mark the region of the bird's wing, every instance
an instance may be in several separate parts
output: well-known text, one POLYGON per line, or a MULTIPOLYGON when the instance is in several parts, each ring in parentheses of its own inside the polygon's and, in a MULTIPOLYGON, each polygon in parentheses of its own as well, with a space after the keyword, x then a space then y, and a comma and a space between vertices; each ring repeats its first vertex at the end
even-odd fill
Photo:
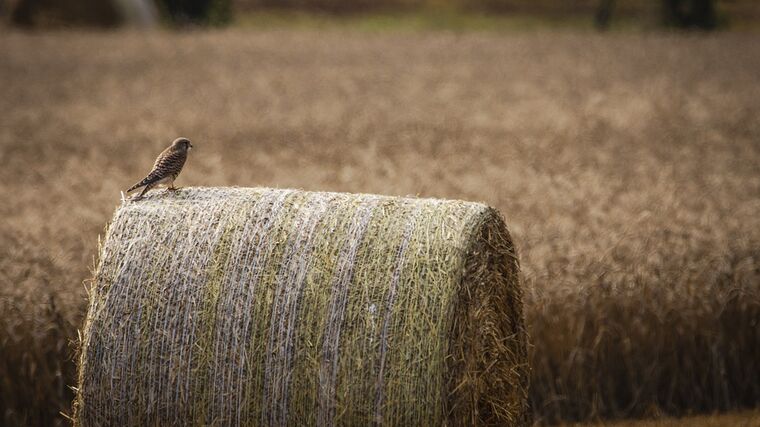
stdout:
POLYGON ((173 151, 172 147, 170 146, 166 148, 165 148, 157 157, 152 168, 152 171, 156 170, 164 159, 171 155, 173 151))
POLYGON ((158 157, 150 173, 142 180, 127 190, 129 192, 141 187, 152 184, 170 175, 177 175, 181 170, 186 159, 186 153, 179 151, 171 150, 170 148, 165 150, 158 157))

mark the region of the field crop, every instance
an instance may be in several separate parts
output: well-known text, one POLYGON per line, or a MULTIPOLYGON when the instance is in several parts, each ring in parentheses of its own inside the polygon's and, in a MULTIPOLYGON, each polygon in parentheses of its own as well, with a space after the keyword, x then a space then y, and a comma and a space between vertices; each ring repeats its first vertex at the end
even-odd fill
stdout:
MULTIPOLYGON (((662 418, 651 420, 630 420, 614 422, 600 423, 597 426, 618 427, 755 427, 760 421, 760 413, 757 411, 743 411, 728 414, 716 415, 716 414, 678 418, 662 418)), ((590 426, 590 424, 585 425, 590 426)))
POLYGON ((75 370, 69 342, 76 339, 86 302, 84 281, 90 276, 98 240, 123 190, 145 175, 157 153, 176 136, 190 137, 196 147, 177 184, 295 187, 309 189, 480 200, 498 208, 505 216, 520 252, 533 366, 531 400, 538 421, 557 421, 725 410, 760 405, 760 212, 760 36, 749 34, 684 35, 539 32, 530 34, 366 33, 351 31, 232 31, 169 33, 92 32, 2 33, 0 45, 0 425, 63 423, 59 411, 68 412, 75 370))

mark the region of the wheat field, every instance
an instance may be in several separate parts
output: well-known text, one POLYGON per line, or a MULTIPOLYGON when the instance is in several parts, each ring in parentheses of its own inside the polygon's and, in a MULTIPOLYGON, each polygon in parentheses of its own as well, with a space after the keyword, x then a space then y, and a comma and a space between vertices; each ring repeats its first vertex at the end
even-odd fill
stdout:
POLYGON ((99 239, 123 191, 146 173, 157 153, 176 136, 188 136, 195 145, 178 185, 280 187, 463 199, 488 203, 503 212, 518 249, 522 268, 532 368, 530 398, 537 421, 550 422, 732 410, 760 405, 760 370, 755 359, 760 350, 760 42, 758 34, 675 35, 622 33, 607 35, 568 31, 497 34, 432 32, 387 33, 272 29, 261 31, 226 30, 179 33, 86 32, 2 33, 0 46, 0 374, 0 425, 65 423, 76 375, 72 352, 86 304, 86 291, 99 239))

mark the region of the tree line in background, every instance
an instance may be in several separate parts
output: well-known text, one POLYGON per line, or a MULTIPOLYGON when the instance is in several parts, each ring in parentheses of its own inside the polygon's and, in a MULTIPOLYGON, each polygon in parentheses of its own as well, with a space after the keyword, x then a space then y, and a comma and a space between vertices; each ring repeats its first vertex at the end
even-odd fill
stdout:
MULTIPOLYGON (((662 24, 667 27, 690 29, 712 30, 717 27, 718 22, 715 4, 713 0, 661 0, 662 24)), ((604 30, 608 29, 614 14, 615 4, 615 0, 600 0, 597 9, 595 16, 595 25, 599 30, 604 30)))
POLYGON ((174 25, 223 25, 231 22, 233 6, 230 0, 14 0, 0 0, 0 11, 5 11, 13 24, 26 27, 67 26, 85 26, 112 27, 124 24, 130 24, 147 27, 155 26, 162 22, 174 25))
MULTIPOLYGON (((332 13, 347 13, 377 11, 399 11, 423 8, 445 7, 477 12, 506 14, 527 11, 531 13, 556 15, 569 14, 581 15, 587 13, 592 14, 595 26, 601 30, 608 29, 621 8, 623 1, 609 0, 540 1, 516 0, 343 0, 0 0, 0 12, 9 15, 11 22, 21 26, 34 27, 77 25, 85 25, 109 27, 127 23, 145 26, 153 26, 162 22, 174 25, 223 25, 231 22, 235 10, 280 9, 300 9, 332 13)), ((649 3, 649 7, 660 10, 660 22, 663 26, 673 28, 711 30, 718 27, 718 15, 716 11, 716 0, 652 0, 639 4, 649 3)))

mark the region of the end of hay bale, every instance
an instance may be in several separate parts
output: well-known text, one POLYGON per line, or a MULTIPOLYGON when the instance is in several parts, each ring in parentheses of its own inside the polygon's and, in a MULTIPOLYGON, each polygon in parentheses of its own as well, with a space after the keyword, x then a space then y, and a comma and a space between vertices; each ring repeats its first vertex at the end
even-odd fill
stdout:
POLYGON ((503 220, 496 210, 487 207, 474 223, 465 258, 465 268, 453 317, 449 355, 449 416, 454 425, 525 425, 531 422, 528 406, 529 370, 527 360, 527 341, 522 312, 522 294, 519 282, 519 263, 516 251, 503 220), (469 414, 469 419, 462 418, 463 414, 469 414))
POLYGON ((212 424, 280 424, 523 425, 530 419, 527 407, 528 367, 517 256, 505 225, 498 212, 479 203, 259 188, 188 188, 172 194, 156 193, 138 202, 125 202, 116 212, 108 230, 94 282, 82 341, 75 417, 77 425, 212 424))

